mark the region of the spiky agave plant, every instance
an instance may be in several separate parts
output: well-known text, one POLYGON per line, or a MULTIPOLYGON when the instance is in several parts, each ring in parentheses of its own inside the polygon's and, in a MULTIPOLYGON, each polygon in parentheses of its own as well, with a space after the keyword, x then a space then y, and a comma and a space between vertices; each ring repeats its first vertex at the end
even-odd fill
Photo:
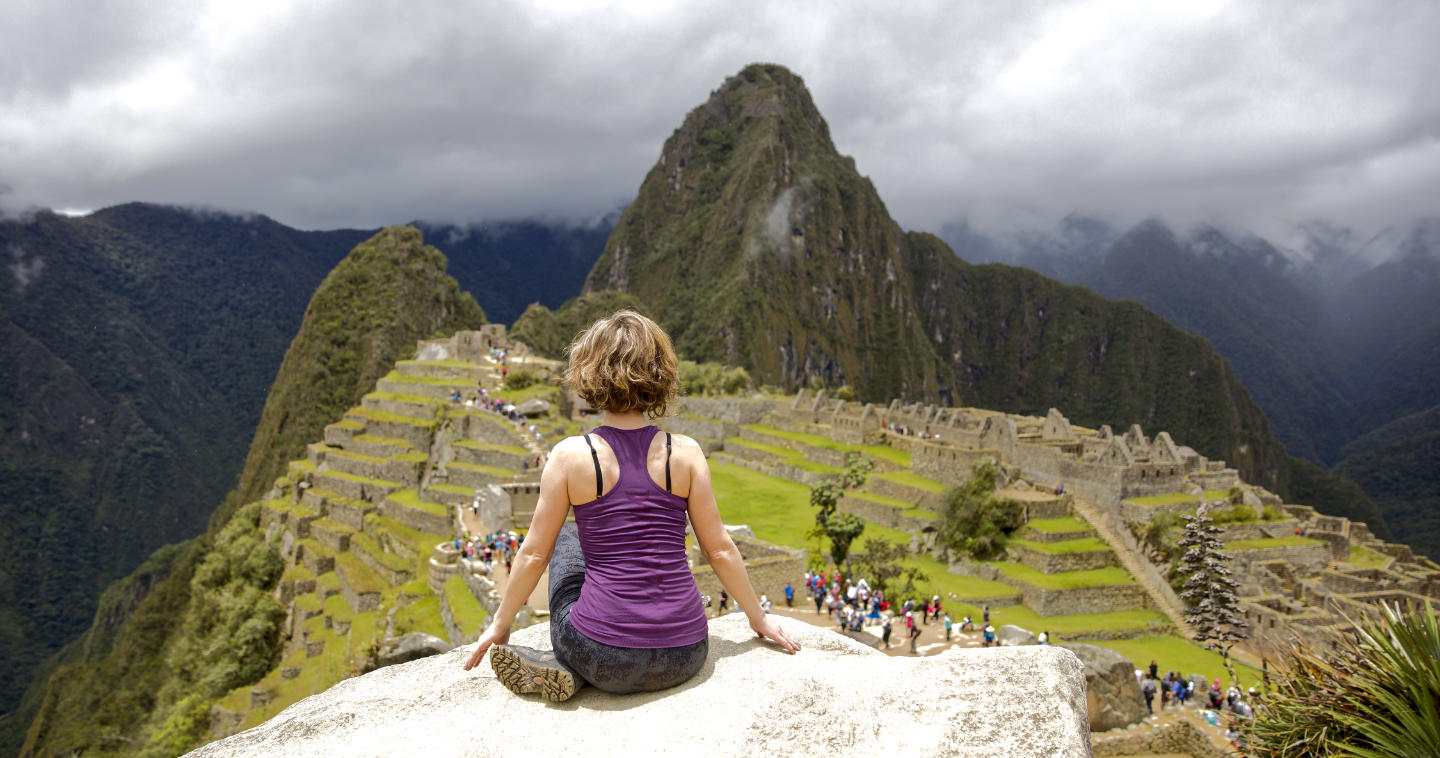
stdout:
POLYGON ((1265 696, 1264 706, 1242 730, 1253 756, 1356 756, 1360 758, 1391 758, 1440 755, 1440 625, 1428 600, 1424 608, 1383 605, 1379 621, 1351 622, 1350 634, 1338 641, 1335 650, 1322 652, 1306 645, 1296 645, 1281 663, 1276 687, 1265 696))

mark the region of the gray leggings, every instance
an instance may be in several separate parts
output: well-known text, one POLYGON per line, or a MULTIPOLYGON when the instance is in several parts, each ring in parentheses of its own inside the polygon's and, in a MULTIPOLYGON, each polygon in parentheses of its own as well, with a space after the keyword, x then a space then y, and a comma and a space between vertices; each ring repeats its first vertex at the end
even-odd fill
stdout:
POLYGON ((575 523, 566 523, 558 536, 549 565, 549 597, 552 647, 559 662, 599 689, 618 694, 659 690, 679 685, 694 676, 704 664, 708 651, 708 639, 689 645, 667 648, 628 648, 611 646, 588 638, 569 623, 569 612, 578 599, 585 579, 585 563, 575 523))

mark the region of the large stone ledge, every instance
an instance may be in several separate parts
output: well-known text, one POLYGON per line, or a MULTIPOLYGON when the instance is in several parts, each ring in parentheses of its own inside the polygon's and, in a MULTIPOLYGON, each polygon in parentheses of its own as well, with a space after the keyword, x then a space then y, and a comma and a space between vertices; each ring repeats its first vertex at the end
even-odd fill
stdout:
MULTIPOLYGON (((472 756, 647 755, 788 755, 875 754, 971 756, 1091 756, 1083 666, 1072 652, 1052 646, 957 650, 922 658, 893 658, 827 630, 789 621, 784 628, 805 647, 798 655, 788 656, 757 640, 741 614, 711 620, 709 660, 692 681, 667 691, 615 697, 588 687, 563 705, 512 694, 495 680, 488 663, 471 672, 461 670, 470 647, 371 672, 296 703, 262 725, 196 750, 193 756, 334 756, 341 758, 376 755, 472 756), (905 682, 905 691, 924 695, 904 698, 900 709, 891 688, 856 686, 856 682, 905 682)), ((512 642, 548 648, 548 623, 514 632, 512 642)))

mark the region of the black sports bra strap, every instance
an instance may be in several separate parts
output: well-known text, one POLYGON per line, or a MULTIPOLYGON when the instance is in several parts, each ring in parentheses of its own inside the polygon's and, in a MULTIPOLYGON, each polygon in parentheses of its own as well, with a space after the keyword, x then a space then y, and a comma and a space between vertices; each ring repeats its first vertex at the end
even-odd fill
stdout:
POLYGON ((596 479, 596 495, 597 499, 602 496, 603 490, 603 481, 601 467, 598 458, 598 454, 590 439, 588 433, 584 437, 592 455, 592 459, 594 464, 596 479))
POLYGON ((667 450, 665 466, 665 478, 666 476, 665 488, 667 492, 671 491, 671 479, 670 464, 672 437, 670 433, 666 432, 666 450, 667 450))

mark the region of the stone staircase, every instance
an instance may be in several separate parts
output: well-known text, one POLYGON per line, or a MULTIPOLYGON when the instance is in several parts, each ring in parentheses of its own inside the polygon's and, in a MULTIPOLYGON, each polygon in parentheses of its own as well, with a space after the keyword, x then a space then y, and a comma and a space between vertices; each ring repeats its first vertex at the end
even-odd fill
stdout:
POLYGON ((1136 578, 1149 598, 1153 607, 1165 615, 1180 633, 1188 638, 1194 638, 1194 630, 1184 617, 1183 603, 1153 565, 1140 552, 1132 535, 1126 530, 1118 528, 1114 518, 1103 513, 1094 505, 1078 497, 1072 500, 1072 507, 1076 515, 1091 525, 1099 536, 1111 546, 1119 563, 1136 578))

